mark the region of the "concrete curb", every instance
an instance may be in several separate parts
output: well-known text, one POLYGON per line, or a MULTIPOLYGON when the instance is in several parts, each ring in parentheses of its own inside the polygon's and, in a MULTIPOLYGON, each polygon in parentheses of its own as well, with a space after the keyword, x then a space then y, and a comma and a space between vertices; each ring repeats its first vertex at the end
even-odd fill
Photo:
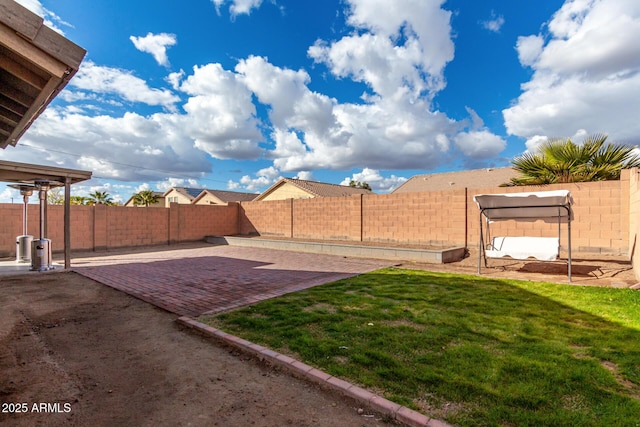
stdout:
POLYGON ((287 370, 293 374, 340 393, 355 400, 374 411, 384 414, 404 425, 411 427, 451 427, 447 423, 431 418, 381 397, 341 379, 332 376, 292 358, 207 325, 188 317, 184 316, 177 319, 177 322, 192 329, 197 330, 206 335, 217 339, 223 342, 287 370))

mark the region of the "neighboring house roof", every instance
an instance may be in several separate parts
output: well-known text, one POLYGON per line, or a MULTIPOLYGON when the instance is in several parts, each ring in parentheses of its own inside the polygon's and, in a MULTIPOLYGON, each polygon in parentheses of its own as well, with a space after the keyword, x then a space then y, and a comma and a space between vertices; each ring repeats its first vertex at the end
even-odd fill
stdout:
POLYGON ((197 188, 177 187, 172 187, 163 194, 165 198, 171 191, 175 191, 183 195, 189 199, 191 201, 197 197, 203 190, 202 188, 197 188))
POLYGON ((509 182, 511 178, 515 177, 519 174, 511 167, 505 167, 501 168, 492 168, 433 174, 415 175, 395 190, 392 193, 440 191, 456 188, 493 188, 509 182))
POLYGON ((339 197, 360 194, 373 194, 370 190, 341 185, 304 180, 289 178, 282 178, 264 192, 254 199, 257 201, 262 200, 267 196, 286 184, 290 184, 300 189, 309 194, 309 197, 339 197))
POLYGON ((256 198, 257 194, 253 193, 235 192, 231 191, 217 190, 204 189, 200 193, 192 202, 193 204, 197 204, 199 200, 209 195, 218 200, 220 204, 231 202, 251 201, 256 198))

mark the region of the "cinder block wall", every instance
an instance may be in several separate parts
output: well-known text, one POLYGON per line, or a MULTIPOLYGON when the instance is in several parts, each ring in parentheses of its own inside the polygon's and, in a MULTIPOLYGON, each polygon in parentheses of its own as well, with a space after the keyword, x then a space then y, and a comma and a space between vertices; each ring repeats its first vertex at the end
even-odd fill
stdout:
POLYGON ((244 235, 258 234, 266 236, 283 237, 292 238, 293 199, 284 200, 253 202, 243 202, 240 204, 238 222, 239 226, 238 233, 244 235))
MULTIPOLYGON (((201 206, 172 204, 170 208, 136 208, 97 206, 71 206, 71 244, 73 250, 99 250, 122 247, 165 244, 200 240, 209 235, 257 234, 290 238, 376 242, 387 243, 477 247, 479 239, 479 212, 472 196, 479 194, 567 189, 573 194, 575 219, 572 223, 573 255, 593 255, 604 254, 628 256, 640 272, 640 260, 636 248, 640 225, 640 179, 638 170, 624 171, 621 181, 613 181, 539 187, 495 188, 468 191, 461 189, 439 192, 380 195, 363 195, 340 198, 325 198, 234 203, 224 206, 201 206)), ((0 257, 15 256, 15 240, 22 232, 22 204, 0 204, 0 214, 3 221, 0 227, 0 257)), ((504 222, 492 224, 492 235, 523 236, 557 236, 557 224, 546 224, 539 221, 531 223, 504 222)), ((49 206, 47 237, 53 240, 53 251, 63 250, 63 206, 49 206)), ((39 206, 32 203, 29 207, 29 234, 39 237, 39 206)), ((561 242, 567 245, 567 227, 562 225, 561 242)))
POLYGON ((168 226, 167 210, 156 208, 143 208, 113 207, 100 205, 95 207, 96 220, 104 210, 106 221, 102 222, 95 221, 96 238, 95 240, 96 246, 108 248, 128 247, 166 244, 168 239, 167 225, 168 226), (106 240, 99 239, 97 235, 106 236, 106 240))
POLYGON ((293 201, 293 237, 303 239, 361 241, 361 216, 363 199, 361 194, 347 197, 332 197, 308 199, 297 199, 293 201))
MULTIPOLYGON (((171 208, 137 208, 99 205, 95 206, 71 206, 71 250, 104 250, 125 247, 145 246, 202 240, 206 235, 221 235, 236 234, 238 229, 238 204, 231 203, 227 206, 205 206, 172 204, 171 208)), ((3 220, 0 230, 0 257, 14 257, 16 250, 15 244, 17 236, 22 234, 22 204, 0 204, 0 214, 3 220)), ((52 251, 62 251, 64 247, 64 207, 60 205, 49 205, 47 209, 47 228, 46 237, 52 240, 52 251)), ((39 204, 30 204, 28 208, 29 219, 28 231, 35 238, 39 238, 39 204)))
POLYGON ((465 189, 447 191, 422 193, 404 193, 384 195, 370 195, 364 196, 363 205, 363 241, 372 242, 381 242, 416 244, 439 246, 465 246, 465 189))
POLYGON ((359 195, 347 197, 302 199, 293 199, 274 201, 242 202, 240 208, 240 223, 239 234, 255 234, 302 239, 355 241, 443 246, 465 246, 465 189, 442 192, 393 194, 389 195, 359 195))
POLYGON ((170 242, 180 242, 201 240, 208 235, 229 235, 236 234, 238 229, 238 203, 230 203, 226 206, 218 205, 191 205, 172 203, 170 206, 169 213, 171 217, 171 235, 170 242))

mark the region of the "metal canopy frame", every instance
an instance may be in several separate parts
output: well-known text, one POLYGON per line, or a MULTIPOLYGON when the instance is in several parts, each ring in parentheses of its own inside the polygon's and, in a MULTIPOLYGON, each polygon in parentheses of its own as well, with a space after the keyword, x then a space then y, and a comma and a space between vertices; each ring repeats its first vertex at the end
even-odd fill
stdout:
MULTIPOLYGON (((504 221, 508 220, 521 221, 544 220, 557 219, 558 223, 558 241, 560 244, 561 232, 561 224, 566 218, 568 238, 567 249, 568 255, 567 259, 568 263, 568 281, 572 282, 572 262, 571 239, 571 223, 573 216, 571 196, 567 190, 566 195, 566 203, 540 204, 524 204, 520 206, 502 206, 482 207, 480 203, 476 198, 484 195, 478 195, 474 197, 480 209, 479 222, 479 229, 480 233, 479 244, 478 269, 478 274, 481 274, 481 267, 482 259, 484 259, 485 267, 487 267, 487 260, 484 240, 483 217, 486 219, 488 231, 490 221, 504 221), (536 216, 528 215, 528 213, 520 214, 524 208, 538 213, 536 216), (496 216, 491 215, 492 212, 496 212, 500 210, 508 213, 496 216), (557 215, 550 215, 551 210, 557 210, 557 215)), ((495 194, 491 196, 508 196, 505 194, 495 194)), ((544 191, 537 194, 544 195, 544 191)), ((527 194, 535 194, 537 193, 524 193, 527 194)), ((512 193, 514 196, 518 193, 512 193)))
POLYGON ((70 231, 70 185, 90 179, 93 172, 86 171, 53 167, 22 163, 5 161, 0 161, 0 181, 13 183, 34 185, 38 181, 48 181, 52 187, 65 187, 64 208, 64 247, 65 269, 70 269, 70 248, 71 244, 70 231))

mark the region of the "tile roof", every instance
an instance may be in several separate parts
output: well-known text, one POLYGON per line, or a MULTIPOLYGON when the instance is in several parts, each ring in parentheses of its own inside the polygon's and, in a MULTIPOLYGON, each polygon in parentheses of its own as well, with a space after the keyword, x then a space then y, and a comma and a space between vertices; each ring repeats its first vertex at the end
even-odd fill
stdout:
POLYGON ((200 191, 203 191, 212 195, 217 198, 223 202, 230 202, 251 201, 255 199, 258 195, 254 193, 235 192, 231 191, 205 189, 200 191))
POLYGON ((171 190, 175 190, 180 193, 182 194, 191 200, 192 200, 198 196, 203 190, 203 188, 197 188, 177 187, 172 187, 163 194, 167 195, 171 190))
POLYGON ((359 194, 371 194, 370 190, 342 185, 326 183, 304 180, 288 178, 283 178, 284 181, 296 186, 318 197, 338 197, 359 194))
POLYGON ((287 183, 295 186, 310 194, 315 197, 339 197, 360 194, 374 194, 369 190, 342 185, 325 183, 314 181, 305 180, 290 178, 281 178, 281 179, 255 198, 255 200, 262 200, 269 194, 274 192, 278 188, 287 183))
POLYGON ((498 187, 502 184, 508 183, 511 178, 515 177, 519 174, 511 167, 504 167, 502 168, 492 168, 433 174, 416 175, 392 192, 395 193, 440 191, 458 188, 468 188, 473 189, 498 187))

